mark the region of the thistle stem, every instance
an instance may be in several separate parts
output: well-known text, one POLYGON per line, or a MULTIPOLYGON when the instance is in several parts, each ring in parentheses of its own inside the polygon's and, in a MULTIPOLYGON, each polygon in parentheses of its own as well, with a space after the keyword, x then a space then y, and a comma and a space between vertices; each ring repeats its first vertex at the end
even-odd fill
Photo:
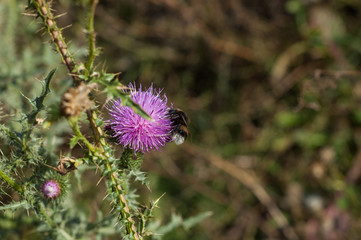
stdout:
POLYGON ((81 132, 79 127, 78 120, 76 117, 72 117, 68 119, 69 125, 72 127, 73 131, 77 138, 83 142, 91 152, 96 153, 95 148, 86 138, 81 132))
POLYGON ((54 19, 54 17, 50 8, 50 4, 43 0, 34 0, 30 2, 32 2, 35 7, 36 11, 42 19, 44 24, 48 31, 55 45, 57 50, 61 56, 64 63, 67 66, 68 70, 72 75, 73 80, 76 85, 80 84, 80 79, 76 75, 72 74, 76 65, 72 55, 71 54, 68 49, 68 47, 62 34, 61 29, 57 25, 54 19))
POLYGON ((43 203, 41 201, 39 204, 39 212, 45 219, 48 224, 51 228, 55 228, 56 226, 55 222, 52 220, 47 212, 45 207, 43 203))
POLYGON ((101 149, 103 153, 104 151, 103 147, 105 144, 104 138, 102 138, 103 133, 100 127, 96 126, 96 122, 97 116, 96 112, 92 110, 87 110, 86 113, 87 113, 87 117, 89 121, 90 127, 92 131, 95 141, 100 149, 101 149))
POLYGON ((107 159, 106 164, 106 168, 109 173, 111 173, 109 177, 114 187, 113 189, 114 189, 117 195, 119 203, 120 203, 124 212, 124 213, 120 215, 120 218, 125 218, 127 222, 126 223, 125 230, 127 234, 131 234, 136 240, 143 239, 138 235, 134 220, 132 219, 128 205, 124 195, 122 187, 119 182, 116 173, 111 171, 112 169, 111 165, 107 159))
POLYGON ((109 179, 114 187, 113 189, 116 193, 118 200, 121 205, 124 212, 121 216, 122 218, 124 215, 127 222, 127 225, 125 229, 127 234, 132 234, 135 240, 143 239, 138 235, 134 220, 132 218, 130 212, 122 187, 120 183, 117 175, 112 169, 112 164, 109 160, 109 154, 104 149, 106 143, 103 137, 103 132, 101 128, 95 125, 95 120, 97 117, 96 112, 92 111, 92 113, 88 112, 88 118, 90 123, 92 127, 93 133, 97 142, 100 146, 101 153, 102 157, 105 161, 105 165, 106 169, 109 174, 109 179))
POLYGON ((126 225, 125 229, 127 234, 131 234, 136 240, 143 239, 138 235, 134 220, 132 219, 130 211, 124 194, 117 175, 113 169, 112 164, 109 160, 109 155, 102 146, 105 146, 106 142, 104 140, 102 131, 100 127, 96 127, 95 122, 95 118, 97 117, 95 112, 92 114, 88 115, 91 124, 94 135, 98 137, 98 143, 102 145, 100 148, 94 147, 85 137, 81 132, 79 127, 77 118, 68 118, 69 123, 73 130, 75 134, 86 146, 92 154, 92 155, 104 160, 106 170, 108 174, 107 174, 115 192, 117 197, 117 201, 121 204, 123 213, 121 213, 120 217, 126 219, 126 225))
POLYGON ((92 71, 93 65, 96 55, 96 44, 95 46, 96 34, 94 28, 94 20, 96 5, 98 4, 98 0, 91 0, 90 3, 90 11, 88 19, 87 34, 88 32, 88 41, 89 53, 85 66, 89 73, 89 75, 92 71))

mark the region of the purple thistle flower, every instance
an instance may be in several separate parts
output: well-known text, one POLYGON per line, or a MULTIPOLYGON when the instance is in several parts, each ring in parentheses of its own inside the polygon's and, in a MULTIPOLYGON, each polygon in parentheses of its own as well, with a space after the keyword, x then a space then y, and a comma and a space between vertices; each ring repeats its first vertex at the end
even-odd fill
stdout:
POLYGON ((121 99, 114 100, 107 106, 110 116, 107 127, 113 132, 113 137, 117 138, 117 143, 125 147, 129 147, 135 151, 144 153, 153 150, 157 150, 171 140, 170 137, 170 133, 172 129, 171 121, 167 117, 169 108, 167 105, 167 98, 165 94, 162 97, 160 94, 161 90, 155 90, 152 86, 148 89, 143 91, 140 86, 138 91, 132 83, 129 86, 132 100, 141 106, 143 110, 151 116, 152 120, 148 120, 135 113, 130 107, 121 105, 121 99))
POLYGON ((58 195, 60 191, 59 185, 56 181, 52 180, 48 180, 43 184, 42 189, 42 191, 45 197, 48 198, 56 198, 58 195))

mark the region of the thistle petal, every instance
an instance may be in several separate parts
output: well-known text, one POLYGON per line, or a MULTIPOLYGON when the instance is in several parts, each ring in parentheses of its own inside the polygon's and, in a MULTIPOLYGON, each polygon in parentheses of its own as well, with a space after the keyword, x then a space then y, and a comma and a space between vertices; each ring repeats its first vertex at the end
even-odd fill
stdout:
POLYGON ((168 142, 171 141, 170 137, 170 133, 172 129, 171 121, 167 118, 168 110, 170 109, 167 105, 167 98, 165 94, 161 95, 161 90, 156 90, 151 87, 143 91, 141 85, 138 90, 137 90, 134 84, 130 84, 129 86, 133 101, 140 105, 144 111, 145 111, 151 116, 153 120, 148 120, 135 113, 129 106, 122 106, 121 99, 114 100, 107 105, 110 116, 110 118, 107 122, 109 127, 113 133, 113 137, 117 139, 117 143, 124 147, 128 147, 132 149, 136 152, 140 152, 144 153, 149 151, 158 150, 168 142))

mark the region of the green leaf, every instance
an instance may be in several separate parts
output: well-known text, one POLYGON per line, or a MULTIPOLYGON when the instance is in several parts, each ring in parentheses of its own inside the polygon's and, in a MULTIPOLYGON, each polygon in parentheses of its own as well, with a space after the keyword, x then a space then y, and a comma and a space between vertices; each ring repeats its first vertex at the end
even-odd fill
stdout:
POLYGON ((122 106, 127 106, 133 109, 134 112, 139 115, 145 119, 149 120, 151 121, 152 119, 150 115, 140 107, 140 105, 135 102, 131 99, 131 95, 127 93, 121 93, 119 96, 121 99, 122 106))
POLYGON ((75 136, 74 135, 70 141, 70 147, 71 149, 75 147, 75 146, 78 142, 79 141, 79 137, 75 136))
POLYGON ((163 226, 156 230, 157 234, 164 234, 168 233, 174 229, 182 225, 183 221, 182 217, 179 215, 173 214, 169 223, 163 226))
POLYGON ((22 207, 26 207, 28 205, 27 201, 22 201, 18 202, 14 202, 1 206, 0 205, 0 209, 1 211, 11 209, 16 209, 22 207))
POLYGON ((103 73, 101 74, 102 80, 103 80, 107 82, 109 82, 113 81, 118 74, 108 73, 103 73))
POLYGON ((204 219, 209 217, 214 214, 210 211, 208 211, 199 214, 193 217, 191 217, 185 220, 183 223, 184 228, 187 230, 204 220, 204 219))
POLYGON ((33 110, 30 114, 27 115, 28 123, 31 124, 35 125, 36 123, 36 115, 42 110, 44 106, 43 103, 45 99, 45 98, 50 92, 50 82, 54 75, 56 71, 56 69, 52 69, 54 70, 51 70, 45 79, 41 82, 42 86, 42 91, 39 97, 36 97, 33 101, 32 99, 31 103, 34 109, 33 110))
POLYGON ((102 126, 104 122, 99 118, 95 119, 96 128, 97 127, 98 127, 102 126))
POLYGON ((144 185, 149 189, 150 189, 150 183, 148 179, 147 178, 146 173, 141 171, 137 169, 131 169, 129 173, 130 176, 134 176, 135 177, 135 181, 139 181, 140 182, 144 185))
POLYGON ((208 211, 199 214, 195 216, 189 218, 185 220, 179 215, 175 214, 172 214, 171 220, 167 224, 160 227, 156 227, 153 231, 157 233, 152 237, 155 239, 161 239, 161 237, 159 236, 166 234, 179 227, 184 227, 185 230, 187 230, 199 223, 206 218, 207 218, 213 214, 212 212, 208 211))

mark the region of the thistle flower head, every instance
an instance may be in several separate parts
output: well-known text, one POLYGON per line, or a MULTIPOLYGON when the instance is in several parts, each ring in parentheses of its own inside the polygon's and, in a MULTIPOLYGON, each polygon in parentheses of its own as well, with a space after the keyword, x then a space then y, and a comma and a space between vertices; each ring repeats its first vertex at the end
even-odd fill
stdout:
POLYGON ((42 187, 42 191, 45 197, 48 198, 57 198, 58 194, 59 196, 60 188, 58 182, 57 182, 54 180, 46 180, 42 187))
POLYGON ((146 90, 142 90, 140 85, 138 91, 133 84, 129 85, 132 100, 141 106, 141 108, 151 116, 152 120, 148 120, 135 113, 129 106, 122 106, 121 99, 114 100, 107 106, 110 116, 107 127, 110 128, 114 138, 116 138, 118 144, 132 149, 136 152, 148 152, 152 150, 158 150, 168 142, 170 141, 170 134, 172 127, 171 122, 167 117, 169 108, 167 105, 167 99, 165 95, 166 94, 160 95, 161 90, 155 90, 152 86, 146 90))

